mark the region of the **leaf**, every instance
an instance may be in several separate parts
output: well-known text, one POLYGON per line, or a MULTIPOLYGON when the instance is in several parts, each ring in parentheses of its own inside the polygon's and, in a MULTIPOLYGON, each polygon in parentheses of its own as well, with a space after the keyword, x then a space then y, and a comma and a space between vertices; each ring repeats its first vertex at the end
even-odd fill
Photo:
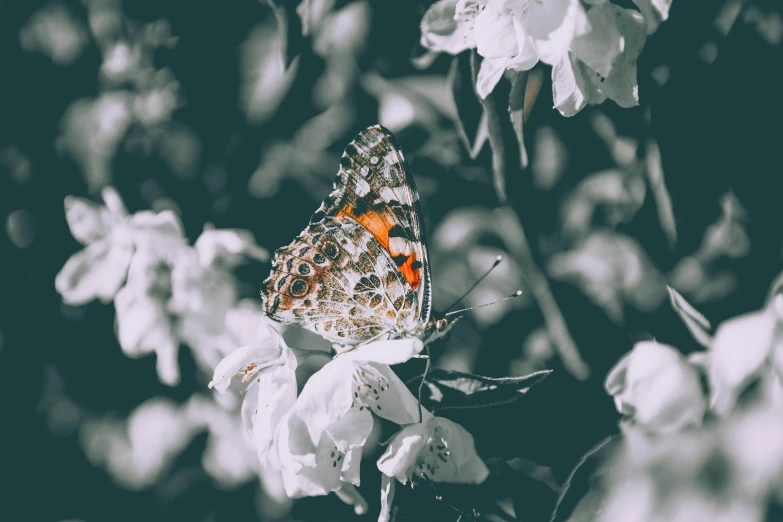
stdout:
POLYGON ((603 500, 607 492, 601 480, 607 469, 606 463, 607 459, 621 441, 620 437, 615 435, 605 439, 588 451, 580 460, 569 476, 563 487, 549 522, 586 522, 595 520, 601 509, 603 500))
POLYGON ((525 116, 525 103, 527 84, 529 75, 527 70, 515 74, 512 81, 512 86, 509 98, 509 109, 511 121, 514 128, 519 145, 520 151, 520 165, 522 169, 526 168, 528 164, 528 157, 525 145, 523 131, 525 116))
POLYGON ((647 142, 646 151, 646 171, 653 196, 657 207, 659 222, 671 248, 676 247, 677 237, 677 232, 671 197, 665 183, 660 151, 656 141, 652 140, 647 142))
POLYGON ((486 117, 481 104, 478 99, 474 87, 475 78, 471 64, 471 52, 463 52, 453 58, 448 75, 448 84, 450 85, 456 109, 455 125, 459 136, 463 144, 470 154, 471 158, 475 159, 486 141, 488 137, 486 117))
POLYGON ((277 22, 280 39, 281 51, 284 64, 286 69, 290 66, 293 60, 304 48, 304 41, 302 21, 296 10, 297 4, 297 0, 266 0, 273 12, 277 22))
POLYGON ((695 340, 705 348, 709 348, 712 343, 712 336, 710 332, 712 328, 708 320, 682 297, 676 290, 669 286, 666 286, 669 292, 671 305, 683 321, 695 340))
POLYGON ((560 489, 552 476, 551 469, 520 458, 506 461, 503 476, 511 490, 511 498, 517 520, 523 521, 540 522, 548 521, 557 500, 557 493, 560 489))
MULTIPOLYGON (((533 386, 550 374, 552 370, 544 370, 524 376, 500 378, 485 377, 462 372, 443 370, 433 370, 427 378, 427 383, 430 388, 435 388, 442 394, 435 409, 453 409, 474 408, 493 405, 507 404, 519 398, 533 386)), ((432 401, 436 395, 432 393, 431 397, 432 401)))

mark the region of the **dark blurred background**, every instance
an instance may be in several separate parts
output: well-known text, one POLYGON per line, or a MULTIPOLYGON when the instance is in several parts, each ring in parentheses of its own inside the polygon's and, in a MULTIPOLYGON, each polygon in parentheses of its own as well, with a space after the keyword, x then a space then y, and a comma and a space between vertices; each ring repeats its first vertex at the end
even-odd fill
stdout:
MULTIPOLYGON (((159 1, 0 1, 0 211, 5 231, 0 236, 0 400, 2 419, 0 518, 10 521, 303 520, 348 520, 355 516, 333 496, 286 503, 260 487, 252 460, 232 477, 203 467, 202 457, 216 429, 206 427, 187 437, 161 429, 149 437, 181 437, 182 443, 150 465, 162 468, 140 482, 99 456, 123 451, 124 445, 99 449, 85 442, 85 425, 123 432, 127 416, 150 399, 183 404, 209 382, 188 350, 181 350, 182 383, 172 388, 157 382, 154 358, 128 359, 121 353, 113 329, 114 307, 96 302, 82 307, 64 306, 54 287, 54 277, 78 245, 69 232, 62 206, 66 194, 96 199, 104 186, 115 185, 131 212, 146 209, 177 211, 192 241, 206 224, 252 230, 259 244, 271 250, 289 243, 329 191, 343 146, 362 128, 380 122, 396 133, 416 175, 429 235, 436 308, 444 308, 476 279, 519 231, 493 214, 498 201, 491 182, 489 147, 472 161, 453 130, 454 109, 446 79, 451 57, 442 56, 423 71, 410 63, 419 53, 419 22, 430 1, 315 1, 311 32, 298 59, 284 72, 274 16, 265 2, 241 0, 226 3, 159 1)), ((676 2, 670 17, 648 41, 638 63, 641 106, 622 110, 609 101, 566 119, 552 108, 550 70, 539 65, 533 75, 541 85, 525 130, 537 205, 535 219, 523 224, 573 338, 592 373, 586 382, 573 378, 558 359, 538 306, 530 295, 473 313, 434 354, 436 366, 492 376, 518 375, 547 367, 556 372, 514 404, 452 416, 473 432, 480 455, 494 463, 522 457, 548 469, 561 482, 585 450, 616 429, 617 414, 601 386, 607 371, 637 340, 653 337, 687 352, 697 347, 667 303, 665 284, 674 286, 714 322, 760 307, 781 263, 781 122, 783 118, 783 21, 779 1, 676 2)), ((512 255, 465 303, 474 306, 525 288, 525 275, 512 255)), ((553 503, 553 491, 541 495, 535 482, 500 480, 515 504, 553 503)), ((242 296, 254 298, 270 267, 259 262, 239 268, 242 296)), ((377 517, 377 472, 368 454, 362 490, 372 505, 366 521, 377 517)), ((427 495, 426 519, 457 519, 427 495)), ((422 372, 415 360, 399 370, 406 378, 422 372)))

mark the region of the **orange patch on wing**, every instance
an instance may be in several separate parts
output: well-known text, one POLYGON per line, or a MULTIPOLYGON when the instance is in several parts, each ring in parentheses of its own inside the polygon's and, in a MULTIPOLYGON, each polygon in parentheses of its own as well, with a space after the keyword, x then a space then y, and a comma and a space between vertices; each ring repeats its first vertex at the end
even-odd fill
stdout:
MULTIPOLYGON (((397 224, 388 214, 380 214, 373 210, 358 214, 354 212, 354 208, 346 204, 336 215, 336 217, 345 216, 354 219, 371 232, 381 245, 392 257, 396 254, 390 251, 388 232, 397 224)), ((412 268, 412 264, 417 261, 415 253, 411 253, 403 264, 398 267, 398 268, 412 288, 416 290, 418 287, 420 279, 420 268, 412 268)))
POLYGON ((420 269, 414 269, 411 264, 417 260, 415 254, 411 254, 405 262, 398 268, 414 290, 418 288, 420 276, 419 275, 420 269))

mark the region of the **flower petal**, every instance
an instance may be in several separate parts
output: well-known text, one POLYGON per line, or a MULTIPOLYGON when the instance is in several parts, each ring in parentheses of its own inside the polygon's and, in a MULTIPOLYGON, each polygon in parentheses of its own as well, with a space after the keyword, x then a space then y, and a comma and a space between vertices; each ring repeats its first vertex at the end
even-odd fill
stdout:
POLYGON ((508 62, 507 58, 502 58, 494 59, 486 58, 482 60, 476 80, 476 86, 477 94, 484 100, 493 90, 502 77, 508 62))
POLYGON ((621 47, 621 53, 616 63, 623 64, 629 64, 635 62, 640 55, 646 43, 647 37, 644 30, 644 21, 642 16, 636 11, 629 9, 625 9, 610 3, 603 6, 597 6, 592 9, 609 10, 608 16, 614 16, 617 27, 623 39, 623 44, 621 47))
POLYGON ((67 196, 64 201, 66 221, 74 238, 81 243, 85 245, 107 238, 106 222, 108 219, 107 211, 102 207, 86 199, 67 196))
POLYGON ((407 426, 396 435, 378 461, 377 466, 384 475, 397 478, 400 482, 405 483, 410 479, 413 473, 417 472, 436 482, 465 483, 482 483, 488 475, 488 469, 476 452, 472 435, 460 425, 441 417, 433 417, 422 423, 418 423, 407 426))
POLYGON ((341 481, 352 484, 356 486, 360 486, 360 464, 362 456, 362 448, 357 448, 352 449, 345 453, 343 464, 340 477, 341 481))
POLYGON ((447 456, 448 465, 441 465, 431 476, 432 480, 440 482, 479 484, 484 481, 489 473, 488 469, 476 452, 473 436, 464 427, 445 418, 433 417, 429 422, 431 428, 432 438, 436 441, 441 438, 450 452, 447 456))
POLYGON ((331 425, 336 422, 349 412, 354 405, 354 398, 353 393, 354 381, 352 377, 357 364, 353 361, 339 357, 325 365, 310 378, 305 385, 294 407, 294 414, 306 428, 311 444, 316 445, 321 438, 322 433, 331 425))
POLYGON ((346 453, 353 449, 361 448, 367 440, 372 430, 373 424, 373 417, 368 410, 361 406, 353 406, 341 417, 326 428, 326 430, 334 442, 337 449, 344 453, 346 453))
POLYGON ((224 230, 206 229, 199 236, 194 245, 202 266, 210 266, 216 264, 222 267, 233 267, 248 259, 255 259, 264 262, 268 257, 268 252, 263 248, 257 245, 253 233, 247 230, 231 229, 224 230))
POLYGON ((71 256, 57 275, 55 281, 55 288, 62 297, 64 302, 71 305, 82 305, 98 297, 106 303, 113 298, 122 284, 126 277, 133 251, 131 245, 112 244, 103 240, 92 244, 71 256))
POLYGON ((532 38, 523 26, 519 17, 514 17, 513 22, 518 48, 518 53, 512 58, 508 60, 506 67, 519 71, 531 70, 539 61, 539 57, 534 40, 532 38))
POLYGON ((700 380, 700 372, 695 365, 691 364, 672 346, 646 341, 637 343, 631 352, 625 355, 610 372, 605 381, 605 387, 608 393, 613 396, 618 411, 626 415, 633 415, 635 422, 649 430, 659 433, 669 433, 678 431, 689 425, 700 425, 707 407, 700 380))
POLYGON ((338 357, 361 361, 375 362, 392 365, 404 363, 414 356, 419 354, 423 348, 423 344, 421 340, 417 338, 410 338, 408 339, 403 339, 379 341, 367 344, 346 352, 341 353, 338 357))
POLYGON ((660 24, 668 18, 672 0, 632 0, 639 8, 645 21, 647 30, 647 34, 651 34, 655 32, 660 24))
POLYGON ((512 12, 504 7, 501 2, 491 2, 475 19, 473 28, 477 51, 482 57, 491 59, 498 58, 510 58, 517 55, 519 51, 512 12))
POLYGON ((114 299, 116 312, 117 336, 123 351, 128 357, 138 357, 154 351, 158 348, 171 344, 173 337, 173 330, 164 303, 145 292, 141 292, 132 287, 126 286, 119 290, 114 299))
POLYGON ((429 432, 429 426, 425 423, 414 423, 403 428, 389 443, 386 450, 377 462, 377 467, 384 475, 395 478, 405 485, 410 479, 417 465, 420 455, 425 449, 429 432))
POLYGON ((169 386, 175 386, 179 384, 180 380, 180 371, 178 363, 179 342, 171 335, 166 335, 161 331, 159 335, 165 335, 160 341, 147 341, 154 345, 156 356, 156 371, 160 382, 169 386))
POLYGON ((712 393, 711 404, 718 414, 728 414, 733 407, 739 394, 744 388, 762 369, 770 356, 776 319, 770 310, 739 315, 718 326, 711 345, 709 370, 712 393))
POLYGON ((276 365, 264 369, 253 376, 255 380, 248 389, 248 394, 243 401, 242 410, 242 420, 254 443, 261 466, 265 468, 270 466, 270 462, 267 456, 272 446, 276 428, 285 414, 292 409, 296 399, 297 387, 295 371, 286 366, 276 365))
POLYGON ((392 508, 395 490, 395 481, 385 474, 382 474, 381 491, 381 504, 378 522, 390 522, 391 518, 391 508, 392 508))
POLYGON ((230 339, 237 341, 234 346, 239 345, 252 344, 256 338, 263 336, 269 327, 265 320, 266 316, 260 303, 253 299, 245 299, 238 301, 231 309, 226 312, 225 321, 225 329, 226 333, 230 339))
POLYGON ((567 52, 575 33, 577 19, 583 16, 583 9, 578 0, 548 0, 544 2, 529 2, 524 11, 516 15, 522 18, 522 23, 534 41, 538 56, 542 62, 553 65, 559 62, 567 52))
POLYGON ((266 335, 252 345, 239 348, 224 358, 216 367, 213 375, 213 379, 208 386, 216 389, 223 394, 228 387, 232 377, 242 371, 244 372, 243 380, 249 380, 255 373, 264 368, 278 364, 289 364, 291 357, 290 350, 277 331, 270 327, 266 331, 266 335))
MULTIPOLYGON (((292 411, 283 417, 275 434, 275 444, 279 458, 277 465, 281 468, 286 494, 292 498, 327 494, 340 488, 344 483, 340 480, 345 464, 345 454, 338 451, 329 435, 324 431, 317 446, 312 446, 306 429, 292 411), (311 459, 301 459, 300 455, 310 455, 311 459)), ((350 466, 359 466, 353 454, 350 466)), ((351 470, 351 474, 358 475, 358 471, 351 470)))
POLYGON ((342 487, 334 492, 342 501, 347 504, 353 506, 356 515, 363 515, 367 513, 368 505, 366 501, 352 484, 343 483, 342 487))
MULTIPOLYGON (((374 364, 373 366, 387 382, 387 390, 379 393, 377 399, 369 399, 365 402, 376 415, 401 425, 419 421, 419 405, 417 399, 388 365, 374 364)), ((426 409, 422 408, 423 421, 432 416, 426 409)))
POLYGON ((585 78, 584 71, 585 66, 569 54, 554 66, 552 70, 553 99, 555 108, 564 116, 569 117, 575 115, 591 101, 599 99, 600 95, 589 80, 585 78))
POLYGON ((140 230, 151 230, 177 238, 184 238, 184 228, 178 216, 173 211, 167 210, 157 213, 150 211, 142 211, 137 213, 131 217, 130 222, 131 226, 140 230))
POLYGON ((442 0, 432 4, 423 17, 421 23, 421 45, 429 50, 437 52, 444 52, 455 55, 465 50, 477 46, 473 37, 472 23, 462 17, 455 19, 455 10, 456 0, 442 0))
POLYGON ((602 76, 608 76, 612 68, 613 63, 623 50, 626 43, 618 27, 617 18, 614 3, 595 6, 588 11, 584 23, 580 24, 570 48, 572 54, 602 76))
MULTIPOLYGON (((643 19, 638 12, 622 8, 610 3, 593 7, 590 11, 592 21, 613 25, 619 33, 618 54, 613 58, 608 76, 603 75, 600 70, 594 70, 586 75, 596 90, 615 101, 620 107, 627 108, 638 105, 639 96, 638 91, 636 60, 640 54, 646 41, 643 19)), ((598 61, 591 59, 590 53, 585 53, 592 62, 602 66, 598 61)), ((612 49, 606 49, 607 54, 612 53, 612 49)), ((605 29, 613 34, 613 30, 605 29)), ((597 103, 591 100, 590 103, 597 103)))
POLYGON ((127 210, 119 194, 115 188, 110 186, 102 188, 101 195, 103 200, 111 216, 115 219, 119 219, 126 218, 128 214, 127 210))
POLYGON ((619 67, 613 67, 611 75, 605 79, 597 74, 594 78, 591 74, 590 78, 593 85, 598 91, 615 102, 619 106, 623 108, 629 108, 639 105, 639 98, 637 76, 637 67, 635 62, 619 67))

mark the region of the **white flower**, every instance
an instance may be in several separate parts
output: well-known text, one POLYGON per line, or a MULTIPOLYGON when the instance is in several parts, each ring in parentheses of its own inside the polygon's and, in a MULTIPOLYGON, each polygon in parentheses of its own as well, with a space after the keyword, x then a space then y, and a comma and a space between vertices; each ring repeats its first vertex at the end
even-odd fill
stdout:
MULTIPOLYGON (((344 353, 325 365, 309 379, 292 410, 282 421, 275 436, 279 465, 282 471, 287 494, 293 497, 320 495, 339 490, 346 484, 359 485, 359 466, 362 448, 371 432, 375 414, 398 424, 410 424, 419 420, 419 409, 417 400, 387 364, 367 361, 364 357, 390 352, 397 353, 389 361, 421 350, 421 342, 418 338, 371 343, 362 351, 344 353)), ((427 419, 432 415, 422 409, 422 418, 427 419)))
POLYGON ((136 491, 148 488, 156 484, 162 475, 172 464, 174 459, 187 445, 192 438, 193 432, 187 418, 179 407, 169 400, 156 397, 146 401, 134 409, 127 419, 119 420, 114 418, 88 419, 81 427, 79 437, 83 449, 88 459, 97 467, 105 468, 108 474, 122 487, 136 491))
POLYGON ((605 387, 608 393, 613 396, 618 411, 626 415, 632 415, 636 425, 653 432, 662 433, 676 432, 688 426, 701 424, 707 405, 700 383, 700 375, 698 369, 689 363, 677 350, 670 346, 649 341, 637 343, 631 352, 625 355, 609 373, 605 382, 605 387))
POLYGON ((609 98, 625 109, 639 104, 636 61, 646 42, 645 21, 639 12, 619 7, 608 2, 590 7, 584 22, 579 24, 568 53, 561 55, 552 70, 553 93, 554 105, 564 116, 573 116, 588 104, 599 104, 609 98))
POLYGON ((196 241, 194 245, 203 266, 219 266, 225 268, 232 268, 241 263, 246 258, 266 261, 268 257, 267 250, 257 245, 252 233, 248 230, 228 229, 217 230, 210 227, 206 227, 196 241))
POLYGON ((168 304, 171 294, 171 269, 170 262, 159 254, 145 250, 136 253, 133 257, 129 271, 128 284, 117 292, 114 301, 116 313, 117 335, 122 350, 128 357, 140 357, 153 352, 157 355, 156 369, 161 382, 173 386, 179 382, 180 377, 177 359, 179 340, 175 328, 174 317, 169 313, 168 304))
POLYGON ((377 462, 378 469, 383 473, 381 491, 381 511, 379 522, 390 521, 391 506, 394 494, 394 478, 405 484, 415 475, 436 482, 461 483, 475 484, 483 482, 489 474, 488 469, 476 452, 472 435, 460 425, 444 418, 432 417, 424 422, 411 424, 403 428, 390 442, 387 449, 377 462))
POLYGON ((242 406, 242 419, 244 427, 254 444, 262 467, 269 466, 268 454, 271 448, 275 431, 283 416, 291 409, 296 399, 297 388, 295 370, 297 365, 295 356, 277 331, 267 324, 265 335, 253 345, 241 347, 223 359, 215 369, 213 379, 208 386, 224 394, 234 376, 241 376, 242 383, 250 381, 242 406))
MULTIPOLYGON (((203 323, 197 315, 185 315, 179 322, 179 335, 189 343, 198 364, 213 371, 222 358, 234 351, 236 347, 254 344, 257 338, 264 336, 267 328, 266 317, 261 305, 257 300, 245 299, 232 304, 231 308, 227 310, 222 318, 222 326, 219 331, 209 328, 209 322, 203 323)), ((227 404, 230 400, 227 395, 220 403, 227 404)))
POLYGON ((473 24, 472 19, 476 13, 466 8, 464 1, 450 0, 442 0, 434 3, 426 12, 421 22, 421 45, 429 50, 437 52, 445 52, 455 55, 467 49, 474 48, 476 44, 473 34, 473 24), (459 7, 460 13, 456 14, 459 7))
POLYGON ((648 34, 654 33, 662 22, 668 19, 670 9, 672 0, 633 0, 634 4, 639 8, 645 20, 648 34))
POLYGON ((783 386, 781 382, 783 375, 783 353, 778 337, 777 326, 779 319, 777 308, 783 300, 779 295, 765 309, 735 317, 724 322, 718 326, 709 349, 707 360, 711 392, 711 406, 719 415, 727 415, 732 411, 741 393, 756 379, 761 379, 761 391, 769 398, 776 400, 783 398, 783 386))
POLYGON ((513 69, 519 71, 529 70, 540 60, 550 65, 556 64, 566 55, 577 28, 585 17, 583 8, 578 0, 548 0, 544 2, 525 0, 443 0, 430 7, 422 21, 422 45, 433 51, 456 54, 474 46, 483 58, 477 80, 477 92, 483 99, 492 91, 506 69, 513 69))
POLYGON ((225 315, 236 303, 238 298, 235 277, 230 273, 223 269, 203 264, 196 250, 190 247, 182 248, 174 259, 171 274, 171 300, 169 304, 170 310, 182 318, 181 336, 198 352, 200 342, 204 339, 221 334, 225 329, 225 315))
POLYGON ((65 303, 75 305, 84 304, 96 298, 106 302, 113 298, 124 281, 135 249, 140 243, 161 244, 163 238, 176 242, 182 242, 182 228, 177 217, 171 212, 154 213, 150 212, 140 212, 130 218, 119 196, 112 188, 106 188, 102 194, 107 207, 100 206, 81 198, 65 197, 66 218, 73 235, 85 248, 71 256, 55 278, 55 287, 65 303), (146 240, 153 235, 155 240, 146 240))
POLYGON ((426 421, 405 426, 391 441, 386 451, 380 458, 377 464, 380 471, 389 477, 395 478, 405 485, 415 474, 430 481, 453 483, 482 483, 488 475, 488 469, 476 452, 472 435, 460 425, 442 417, 433 417, 426 421))

